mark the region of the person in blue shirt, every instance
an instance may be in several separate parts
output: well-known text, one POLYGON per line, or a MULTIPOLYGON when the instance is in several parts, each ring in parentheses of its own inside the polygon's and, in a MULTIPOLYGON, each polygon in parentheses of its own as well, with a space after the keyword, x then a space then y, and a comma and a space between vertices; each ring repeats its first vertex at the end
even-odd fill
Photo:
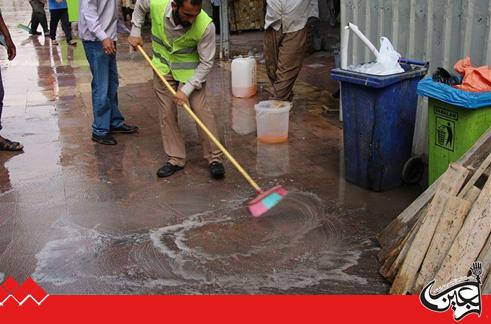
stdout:
POLYGON ((77 45, 76 41, 72 39, 71 27, 69 21, 68 8, 66 0, 49 0, 50 22, 50 37, 52 41, 52 45, 58 45, 56 38, 56 33, 59 21, 61 20, 62 28, 65 34, 67 43, 71 45, 77 45))

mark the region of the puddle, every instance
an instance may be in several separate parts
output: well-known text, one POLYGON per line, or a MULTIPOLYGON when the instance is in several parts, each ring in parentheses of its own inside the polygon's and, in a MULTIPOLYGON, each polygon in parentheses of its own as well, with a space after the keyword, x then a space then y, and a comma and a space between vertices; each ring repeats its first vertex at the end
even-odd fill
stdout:
POLYGON ((184 293, 260 293, 266 289, 277 289, 285 291, 294 288, 304 288, 316 285, 325 280, 344 281, 365 284, 365 279, 348 274, 344 271, 357 264, 363 250, 347 247, 343 242, 339 223, 334 216, 328 214, 317 195, 305 193, 291 193, 281 204, 259 219, 251 218, 241 202, 234 206, 192 215, 177 223, 143 233, 125 234, 118 235, 100 232, 97 227, 89 229, 77 225, 60 222, 57 226, 65 234, 62 238, 49 242, 36 256, 38 262, 33 279, 40 283, 50 283, 56 286, 70 285, 88 279, 103 282, 117 291, 184 293))
POLYGON ((260 175, 267 177, 272 177, 276 178, 284 175, 290 172, 290 168, 289 147, 289 143, 273 144, 265 144, 257 141, 257 147, 256 170, 260 175))
POLYGON ((261 218, 253 219, 242 210, 236 210, 229 214, 222 212, 209 217, 197 215, 180 224, 161 228, 151 233, 152 242, 167 258, 175 260, 170 264, 174 274, 189 279, 204 282, 224 290, 243 290, 249 293, 258 293, 264 288, 286 289, 306 287, 327 279, 356 281, 362 283, 363 279, 345 274, 344 270, 356 264, 361 253, 346 252, 337 228, 335 220, 324 214, 324 208, 316 196, 308 194, 293 193, 280 205, 261 218))
POLYGON ((232 128, 237 134, 242 135, 246 135, 252 133, 256 131, 256 113, 254 108, 256 103, 256 97, 251 98, 243 99, 232 97, 231 101, 232 123, 232 128))

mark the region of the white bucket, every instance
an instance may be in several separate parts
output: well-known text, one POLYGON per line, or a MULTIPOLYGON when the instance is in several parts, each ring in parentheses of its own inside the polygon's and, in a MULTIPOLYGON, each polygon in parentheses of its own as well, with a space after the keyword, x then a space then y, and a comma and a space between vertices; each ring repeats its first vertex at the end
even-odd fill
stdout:
POLYGON ((289 112, 291 108, 291 103, 283 101, 272 100, 268 101, 262 101, 255 106, 257 127, 257 137, 260 142, 267 143, 285 143, 288 139, 289 117, 289 112))

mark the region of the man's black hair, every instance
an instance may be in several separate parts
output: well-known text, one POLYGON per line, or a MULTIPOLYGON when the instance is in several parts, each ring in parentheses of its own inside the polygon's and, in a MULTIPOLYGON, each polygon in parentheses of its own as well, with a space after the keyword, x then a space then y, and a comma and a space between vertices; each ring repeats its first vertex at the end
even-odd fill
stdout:
MULTIPOLYGON (((188 0, 190 1, 192 5, 202 5, 202 0, 188 0)), ((177 6, 181 7, 186 0, 174 0, 174 2, 175 2, 177 6)))

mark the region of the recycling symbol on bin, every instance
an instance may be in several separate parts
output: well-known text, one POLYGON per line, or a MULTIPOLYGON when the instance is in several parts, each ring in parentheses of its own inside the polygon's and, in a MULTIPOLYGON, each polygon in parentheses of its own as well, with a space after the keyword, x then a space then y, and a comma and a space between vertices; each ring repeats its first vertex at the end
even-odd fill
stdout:
POLYGON ((455 123, 446 119, 441 118, 437 118, 436 123, 436 145, 450 151, 454 151, 455 133, 455 123))

